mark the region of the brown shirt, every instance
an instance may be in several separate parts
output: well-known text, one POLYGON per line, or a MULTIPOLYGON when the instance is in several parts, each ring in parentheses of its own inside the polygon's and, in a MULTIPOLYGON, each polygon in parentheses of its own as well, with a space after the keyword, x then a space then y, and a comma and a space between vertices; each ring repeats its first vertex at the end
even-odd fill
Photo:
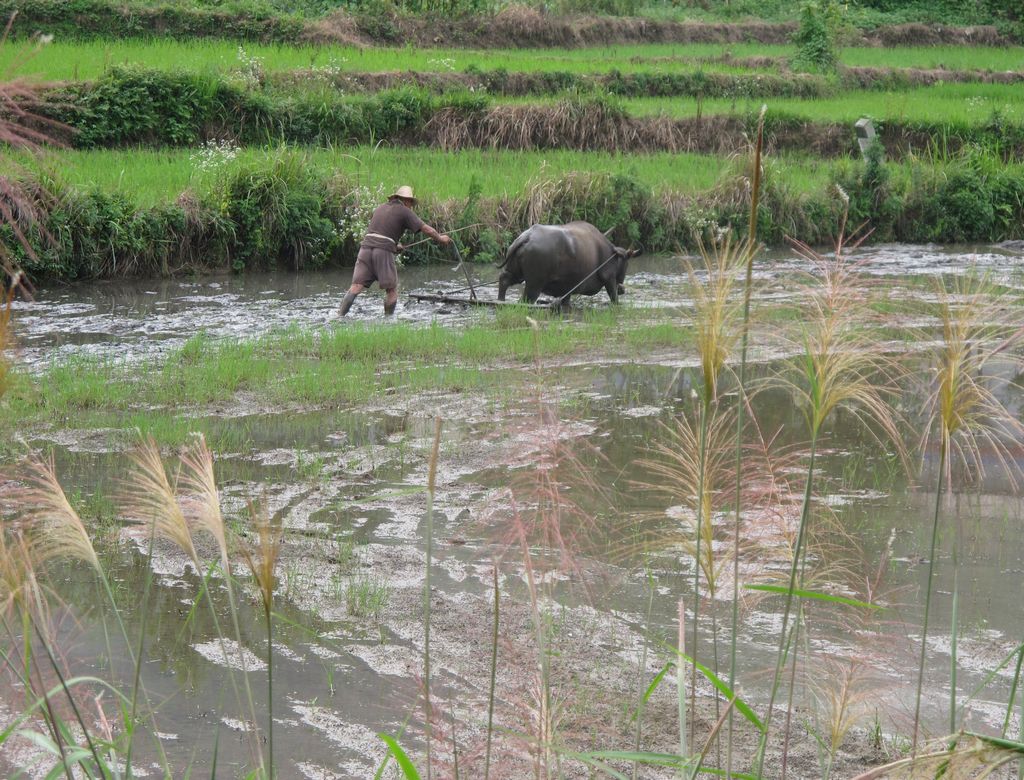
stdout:
POLYGON ((418 232, 424 223, 412 210, 396 199, 384 203, 375 210, 368 225, 367 232, 382 235, 392 239, 397 243, 406 229, 413 233, 418 232))

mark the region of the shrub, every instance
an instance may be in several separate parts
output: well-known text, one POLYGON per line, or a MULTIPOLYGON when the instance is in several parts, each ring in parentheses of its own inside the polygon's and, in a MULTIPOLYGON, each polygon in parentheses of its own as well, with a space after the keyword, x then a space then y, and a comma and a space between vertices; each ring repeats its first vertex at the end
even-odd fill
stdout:
POLYGON ((78 131, 74 140, 81 147, 99 147, 143 143, 170 145, 188 145, 198 142, 205 126, 223 116, 232 116, 247 99, 244 92, 222 81, 196 73, 120 68, 115 68, 94 84, 80 87, 72 96, 70 115, 62 118, 78 131))
POLYGON ((990 241, 1022 236, 1024 214, 1024 185, 1014 173, 1005 170, 999 157, 989 151, 969 146, 961 155, 934 169, 915 170, 914 196, 903 214, 903 240, 926 242, 961 242, 990 241))
POLYGON ((283 265, 294 269, 323 267, 338 247, 340 238, 322 195, 324 185, 310 173, 301 155, 282 151, 274 157, 269 167, 250 165, 239 170, 224 184, 224 193, 220 199, 225 205, 225 216, 235 225, 229 248, 232 268, 236 270, 283 265))
POLYGON ((867 221, 878 239, 888 240, 893 238, 896 224, 903 207, 903 197, 895 189, 889 169, 884 160, 885 151, 881 142, 877 140, 868 149, 865 161, 838 166, 835 181, 849 197, 849 222, 854 226, 867 221))
POLYGON ((794 69, 809 71, 834 72, 838 63, 840 39, 845 24, 843 7, 835 0, 811 0, 804 4, 801 10, 799 27, 792 40, 799 48, 792 62, 794 69))

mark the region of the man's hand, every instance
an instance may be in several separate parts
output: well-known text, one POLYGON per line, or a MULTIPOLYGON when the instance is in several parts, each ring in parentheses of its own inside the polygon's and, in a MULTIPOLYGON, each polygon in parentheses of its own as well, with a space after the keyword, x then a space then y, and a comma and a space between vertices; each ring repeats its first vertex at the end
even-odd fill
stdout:
POLYGON ((396 253, 400 253, 405 251, 406 248, 404 244, 398 243, 396 246, 396 253))
POLYGON ((437 239, 438 243, 445 246, 451 243, 452 240, 449 235, 445 234, 440 234, 437 239))

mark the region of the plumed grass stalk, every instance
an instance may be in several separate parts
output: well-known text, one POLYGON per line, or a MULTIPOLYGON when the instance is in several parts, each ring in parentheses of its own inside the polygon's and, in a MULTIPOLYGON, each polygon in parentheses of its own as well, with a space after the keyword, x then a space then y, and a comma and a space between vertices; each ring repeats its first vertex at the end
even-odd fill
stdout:
POLYGON ((22 669, 19 673, 25 685, 26 705, 32 707, 33 692, 37 691, 43 703, 43 718, 61 757, 61 765, 68 780, 73 780, 62 736, 63 725, 54 711, 50 693, 46 688, 32 650, 32 629, 40 621, 45 623, 46 600, 35 598, 33 591, 40 586, 35 574, 35 563, 30 544, 23 533, 10 531, 6 523, 0 525, 0 602, 3 625, 14 645, 18 645, 18 636, 11 624, 10 617, 16 609, 21 615, 22 669), (39 610, 39 614, 32 616, 32 608, 39 610), (32 683, 34 674, 36 682, 32 683))
MULTIPOLYGON (((738 395, 737 408, 735 452, 735 489, 733 569, 733 590, 731 602, 731 614, 729 684, 730 690, 735 690, 736 676, 736 657, 739 605, 739 572, 742 460, 742 448, 747 401, 746 376, 750 321, 750 306, 752 293, 753 261, 758 250, 757 229, 762 170, 763 134, 766 106, 762 106, 759 117, 750 179, 751 199, 747 241, 743 251, 745 268, 743 292, 743 305, 740 329, 740 360, 737 390, 738 395)), ((728 722, 726 772, 731 775, 734 731, 734 713, 730 707, 728 722)))
MULTIPOLYGON (((173 493, 154 441, 149 440, 136 449, 132 456, 134 465, 126 487, 126 501, 136 514, 136 523, 147 533, 146 574, 142 596, 138 646, 134 659, 135 665, 128 719, 129 736, 125 759, 126 766, 130 768, 136 728, 138 697, 141 686, 141 670, 148 624, 149 600, 153 582, 152 559, 155 541, 161 532, 180 537, 182 527, 187 527, 174 498, 173 493)), ((188 535, 187 542, 194 555, 194 548, 188 535)))
MULTIPOLYGON (((943 284, 938 291, 942 338, 932 351, 933 385, 926 401, 927 422, 921 451, 926 451, 931 437, 938 437, 939 459, 927 578, 911 752, 916 753, 920 720, 920 711, 939 523, 943 492, 952 492, 953 464, 961 464, 979 476, 984 474, 984 455, 989 452, 1016 487, 1017 468, 1006 443, 1024 437, 1024 426, 998 399, 993 388, 1001 382, 994 368, 1006 368, 1011 376, 1024 371, 1024 359, 1012 350, 1024 340, 1024 329, 1019 326, 1019 307, 1005 292, 997 290, 987 278, 972 272, 948 284, 943 284)), ((955 727, 955 653, 951 660, 951 680, 950 723, 955 727)))
MULTIPOLYGON (((641 747, 643 716, 646 699, 644 687, 644 679, 646 674, 650 632, 651 617, 656 589, 654 577, 649 568, 645 566, 645 579, 648 589, 648 601, 645 619, 642 649, 638 671, 638 703, 636 713, 636 723, 634 745, 634 751, 639 754, 641 747)), ((639 768, 639 761, 634 761, 633 765, 632 780, 637 780, 639 768)))
MULTIPOLYGON (((13 492, 12 500, 22 511, 22 520, 32 532, 34 554, 40 564, 62 560, 75 559, 83 561, 95 571, 109 601, 131 661, 135 666, 136 656, 108 580, 81 517, 69 501, 57 477, 52 455, 48 460, 30 456, 22 468, 24 485, 13 492)), ((160 740, 155 740, 162 765, 167 767, 167 760, 160 740)), ((142 694, 149 704, 148 695, 143 687, 142 694)), ((132 771, 129 765, 125 770, 129 777, 132 771)), ((134 724, 126 724, 130 731, 134 724)))
MULTIPOLYGON (((193 443, 181 458, 181 468, 178 475, 179 485, 178 503, 192 533, 205 532, 214 539, 219 555, 229 602, 229 610, 237 643, 239 648, 238 658, 242 671, 242 679, 251 721, 255 725, 255 706, 249 678, 245 654, 242 650, 242 634, 239 623, 236 597, 234 591, 230 553, 237 543, 229 534, 221 509, 220 496, 215 477, 213 455, 203 435, 195 435, 193 443)), ((206 589, 208 601, 223 654, 228 657, 217 613, 206 589)), ((229 677, 237 700, 241 709, 241 699, 233 671, 229 671, 229 677)), ((262 763, 262 755, 258 749, 253 750, 262 763)), ((250 519, 256 516, 250 506, 250 519)), ((242 547, 243 558, 247 548, 242 547)))
POLYGON ((267 643, 267 739, 268 747, 267 776, 273 780, 275 773, 274 755, 273 702, 273 669, 272 618, 273 600, 276 581, 275 572, 280 553, 283 536, 283 528, 280 518, 267 518, 254 506, 250 504, 250 513, 254 523, 257 536, 257 547, 255 552, 243 549, 243 555, 256 584, 264 614, 267 643))
MULTIPOLYGON (((102 773, 104 766, 89 728, 53 650, 54 639, 45 628, 48 623, 47 599, 37 574, 43 564, 64 558, 80 558, 102 574, 98 558, 79 516, 67 500, 56 479, 52 461, 30 460, 26 468, 26 482, 10 495, 20 512, 15 527, 0 521, 0 580, 4 601, 4 625, 11 631, 6 615, 13 606, 21 612, 26 682, 30 680, 34 665, 40 691, 44 690, 42 678, 31 651, 32 637, 34 633, 67 699, 93 759, 96 771, 102 773)), ((60 735, 64 727, 57 719, 47 694, 45 708, 51 733, 60 752, 65 773, 70 777, 69 764, 60 735)), ((30 683, 25 689, 29 694, 33 687, 30 683)))
MULTIPOLYGON (((705 536, 713 536, 710 507, 707 501, 706 480, 709 426, 719 404, 719 387, 725 367, 740 338, 741 305, 735 291, 745 261, 744 244, 733 240, 731 233, 720 243, 714 243, 709 247, 701 240, 698 244, 706 271, 706 278, 702 281, 691 265, 687 264, 688 285, 694 308, 695 343, 701 366, 701 390, 699 394, 699 433, 696 450, 697 460, 697 514, 694 577, 693 632, 692 654, 694 666, 691 682, 691 710, 696 706, 696 671, 701 604, 700 583, 702 552, 705 536), (705 518, 708 526, 705 534, 705 518)), ((717 631, 713 631, 714 667, 717 673, 717 631)), ((712 621, 717 623, 712 592, 712 621)), ((716 695, 716 713, 719 700, 716 695)))
MULTIPOLYGON (((680 758, 688 757, 687 724, 687 713, 685 675, 685 663, 676 663, 679 742, 680 758)), ((678 628, 677 647, 681 658, 685 657, 685 606, 682 598, 678 603, 678 628)))
POLYGON ((22 519, 33 532, 35 556, 40 564, 63 559, 77 559, 86 563, 105 580, 103 569, 82 520, 67 498, 56 476, 52 455, 49 459, 29 458, 24 466, 25 484, 12 495, 13 502, 22 510, 22 519))
MULTIPOLYGON (((763 134, 766 106, 762 106, 758 123, 751 177, 751 203, 747 242, 743 249, 742 256, 744 269, 743 302, 740 329, 740 360, 737 389, 738 395, 736 429, 735 458, 736 501, 734 513, 734 589, 732 603, 732 636, 730 652, 730 688, 734 689, 736 660, 736 636, 738 624, 738 595, 740 524, 740 489, 742 474, 742 447, 747 401, 747 363, 750 323, 750 311, 753 283, 753 261, 759 249, 757 241, 757 229, 761 176, 761 160, 763 145, 763 134)), ((729 742, 731 752, 732 732, 732 715, 730 715, 729 742)))
MULTIPOLYGON (((104 763, 100 758, 89 728, 69 687, 67 681, 51 648, 51 638, 44 635, 37 620, 30 617, 30 621, 50 664, 69 703, 76 720, 82 732, 94 761, 97 770, 102 776, 108 773, 103 771, 104 763)), ((38 588, 34 588, 31 593, 35 599, 40 600, 42 596, 38 588)), ((37 610, 46 609, 40 601, 33 607, 37 610)))
MULTIPOLYGON (((219 501, 213 481, 212 458, 201 437, 183 461, 173 480, 169 479, 155 442, 151 439, 142 443, 132 455, 133 467, 130 471, 125 490, 126 512, 149 538, 147 560, 151 562, 155 541, 159 538, 171 542, 186 554, 197 572, 202 570, 193 539, 193 528, 211 533, 218 542, 222 561, 227 559, 227 538, 219 508, 219 501), (214 525, 219 521, 219 531, 214 525)), ((233 598, 231 608, 250 722, 256 725, 256 712, 248 677, 247 663, 242 647, 242 637, 233 598)), ((143 598, 143 615, 140 625, 139 649, 136 658, 135 684, 133 689, 132 720, 135 716, 135 700, 140 682, 141 662, 147 626, 145 611, 152 582, 152 567, 148 566, 143 598)), ((217 635, 225 658, 229 657, 217 611, 208 588, 204 588, 217 635)), ((263 757, 256 732, 250 732, 252 753, 256 762, 263 767, 263 757)), ((233 671, 229 670, 229 676, 241 709, 241 701, 233 671)), ((230 568, 224 574, 230 580, 230 568)))
POLYGON ((491 660, 488 695, 488 713, 485 760, 484 780, 488 780, 489 776, 491 751, 493 732, 493 717, 496 687, 498 644, 500 621, 500 591, 497 561, 492 568, 494 599, 492 633, 491 660))
MULTIPOLYGON (((803 336, 803 349, 793 365, 794 378, 784 380, 804 413, 809 433, 809 448, 799 526, 792 556, 774 673, 756 763, 756 775, 761 778, 775 700, 779 689, 791 639, 789 628, 794 589, 799 588, 809 521, 818 446, 823 427, 833 412, 840 408, 845 409, 879 441, 889 440, 902 455, 904 451, 894 412, 889 402, 896 366, 864 338, 861 327, 868 318, 863 296, 858 294, 854 270, 847 261, 844 249, 857 246, 859 241, 846 242, 844 236, 845 224, 841 224, 834 259, 829 260, 800 242, 793 242, 796 251, 816 268, 817 275, 807 294, 810 303, 807 328, 803 336)), ((797 663, 798 644, 792 643, 793 664, 797 663)))
POLYGON ((430 631, 431 627, 431 579, 433 544, 433 518, 437 468, 442 427, 442 421, 439 417, 435 419, 434 437, 428 469, 428 498, 426 524, 426 551, 424 597, 424 721, 426 732, 426 767, 428 780, 432 773, 432 730, 433 718, 430 687, 431 675, 430 631))

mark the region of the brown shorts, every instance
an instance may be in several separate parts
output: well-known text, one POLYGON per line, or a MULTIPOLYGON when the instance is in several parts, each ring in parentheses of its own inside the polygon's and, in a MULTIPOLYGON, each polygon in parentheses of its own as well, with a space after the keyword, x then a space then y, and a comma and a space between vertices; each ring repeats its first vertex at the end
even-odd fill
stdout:
POLYGON ((369 287, 375 280, 383 290, 393 289, 397 288, 398 278, 395 257, 393 253, 384 249, 361 247, 358 254, 351 283, 369 287))

